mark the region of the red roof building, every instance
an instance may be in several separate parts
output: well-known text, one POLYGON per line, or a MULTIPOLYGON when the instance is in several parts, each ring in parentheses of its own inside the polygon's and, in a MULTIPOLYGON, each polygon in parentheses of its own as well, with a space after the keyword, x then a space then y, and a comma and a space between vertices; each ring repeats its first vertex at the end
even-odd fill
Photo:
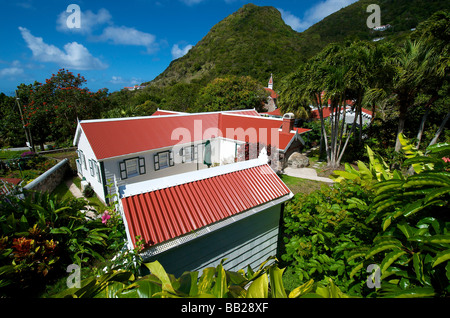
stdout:
POLYGON ((280 151, 284 151, 297 134, 307 133, 311 129, 300 129, 294 130, 293 123, 286 122, 278 118, 269 118, 261 117, 256 111, 249 111, 185 114, 162 115, 160 110, 158 115, 149 117, 94 120, 83 121, 79 123, 74 143, 76 145, 82 133, 86 136, 97 160, 118 157, 176 145, 181 141, 173 138, 172 133, 177 130, 189 132, 191 138, 190 142, 196 142, 204 139, 205 132, 216 132, 215 137, 220 137, 237 140, 243 142, 260 142, 276 146, 280 151), (255 136, 248 136, 252 131, 256 132, 255 136), (240 134, 241 130, 248 134, 240 134), (284 124, 285 129, 281 130, 284 124), (286 129, 288 125, 292 126, 286 129), (250 140, 253 137, 257 139, 250 140))
POLYGON ((291 196, 290 190, 267 164, 250 166, 246 163, 235 166, 224 166, 228 169, 219 169, 200 180, 198 174, 183 175, 181 179, 175 180, 173 185, 158 186, 160 182, 145 182, 127 187, 121 200, 128 225, 131 243, 136 247, 136 237, 140 236, 148 246, 153 246, 190 233, 199 229, 283 197, 291 196), (236 170, 240 166, 244 166, 243 170, 236 170))
POLYGON ((120 203, 126 220, 128 239, 131 247, 135 247, 138 237, 144 242, 145 248, 141 255, 145 261, 158 260, 169 273, 180 274, 187 270, 192 271, 211 266, 217 266, 224 258, 230 258, 225 263, 228 270, 238 270, 251 265, 256 268, 270 256, 275 256, 278 233, 278 227, 283 203, 293 197, 292 193, 271 168, 260 159, 205 170, 200 173, 189 173, 160 182, 156 180, 126 186, 120 203), (258 241, 258 248, 248 242, 258 241), (236 238, 243 235, 245 244, 236 238))
POLYGON ((309 129, 294 128, 294 116, 288 113, 282 118, 265 118, 253 110, 189 114, 159 111, 153 116, 145 117, 80 121, 78 125, 74 143, 78 148, 77 170, 80 176, 90 183, 99 198, 105 202, 109 196, 117 195, 119 207, 127 230, 129 248, 134 248, 139 236, 148 247, 143 253, 148 261, 156 255, 163 266, 175 266, 172 273, 193 270, 220 263, 222 259, 229 258, 228 268, 237 270, 250 264, 258 266, 269 256, 276 256, 279 223, 283 203, 293 195, 277 175, 272 164, 297 149, 302 142, 301 136, 309 129), (239 157, 240 152, 248 149, 253 142, 259 145, 257 159, 239 157))
POLYGON ((254 110, 189 114, 183 113, 173 113, 169 115, 159 110, 154 116, 130 118, 79 121, 73 144, 78 147, 77 169, 80 176, 90 183, 99 198, 106 203, 108 196, 118 192, 115 188, 108 188, 108 183, 116 183, 118 187, 129 184, 207 168, 213 165, 222 165, 253 158, 259 154, 247 155, 248 150, 244 148, 252 144, 257 145, 256 152, 269 147, 274 159, 271 163, 275 170, 281 170, 290 152, 297 151, 304 143, 301 136, 310 129, 294 128, 294 118, 271 118, 263 117, 254 110))

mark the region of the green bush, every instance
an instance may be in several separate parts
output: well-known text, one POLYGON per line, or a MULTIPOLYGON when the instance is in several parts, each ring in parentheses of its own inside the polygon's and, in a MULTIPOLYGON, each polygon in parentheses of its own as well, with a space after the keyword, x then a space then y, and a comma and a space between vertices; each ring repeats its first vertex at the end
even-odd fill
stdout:
POLYGON ((52 296, 52 298, 188 298, 347 298, 348 296, 337 287, 332 280, 328 280, 325 284, 317 283, 311 280, 291 290, 284 289, 282 278, 284 269, 280 269, 276 263, 268 266, 264 262, 256 272, 249 267, 246 272, 242 270, 235 272, 225 270, 222 264, 204 269, 201 277, 197 271, 187 272, 178 278, 166 272, 159 262, 145 263, 151 274, 141 277, 136 277, 131 271, 111 271, 102 275, 88 278, 82 281, 79 288, 71 288, 52 296))
POLYGON ((81 212, 84 208, 85 202, 81 200, 60 200, 56 196, 45 193, 26 193, 26 197, 22 199, 13 195, 2 196, 0 202, 0 295, 6 297, 13 297, 19 295, 35 295, 43 290, 44 286, 65 273, 67 265, 75 263, 79 265, 86 264, 93 260, 104 260, 103 255, 108 252, 109 246, 113 246, 117 249, 117 242, 124 239, 118 236, 124 233, 123 225, 116 215, 105 224, 100 220, 87 220, 85 215, 81 212))
POLYGON ((370 207, 371 213, 367 221, 375 220, 380 224, 373 242, 367 246, 365 252, 357 254, 354 259, 359 261, 352 271, 352 275, 364 271, 368 264, 377 264, 381 281, 381 285, 373 292, 372 297, 448 297, 450 290, 450 262, 450 233, 449 205, 450 197, 450 175, 449 170, 450 144, 446 143, 439 144, 428 147, 425 155, 413 148, 409 142, 403 141, 403 150, 408 158, 403 164, 406 168, 411 166, 416 173, 405 177, 398 173, 393 178, 378 183, 373 186, 376 194, 370 207))
POLYGON ((352 266, 346 262, 346 257, 357 247, 371 242, 375 234, 374 230, 375 224, 366 224, 365 220, 369 213, 369 207, 372 194, 359 185, 352 182, 337 183, 331 188, 325 187, 308 195, 298 194, 286 205, 284 219, 284 232, 285 252, 282 256, 282 260, 286 262, 299 281, 309 280, 322 281, 331 278, 342 288, 354 294, 359 294, 360 286, 349 286, 348 279, 352 266))

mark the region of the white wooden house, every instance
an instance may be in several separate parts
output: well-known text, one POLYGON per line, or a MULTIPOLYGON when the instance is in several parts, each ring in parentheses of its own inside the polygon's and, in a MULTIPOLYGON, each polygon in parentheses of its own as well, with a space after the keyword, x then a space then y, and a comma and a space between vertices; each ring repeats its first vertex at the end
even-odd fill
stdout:
POLYGON ((276 255, 280 220, 284 202, 292 197, 292 193, 281 180, 269 164, 266 145, 278 149, 280 157, 286 157, 302 143, 301 134, 310 130, 294 128, 294 117, 290 114, 282 119, 262 117, 253 110, 247 111, 188 114, 159 111, 150 117, 80 121, 73 144, 78 147, 77 169, 80 176, 89 182, 101 200, 108 201, 108 195, 116 194, 118 206, 126 227, 129 248, 135 247, 139 236, 146 246, 142 254, 145 261, 157 260, 171 273, 179 275, 186 271, 200 270, 210 266, 217 266, 224 258, 227 270, 238 270, 247 266, 257 267, 269 257, 276 255), (239 160, 239 152, 251 143, 260 143, 259 156, 254 159, 239 160))
POLYGON ((293 118, 270 118, 262 117, 254 110, 247 111, 200 113, 196 114, 174 113, 168 115, 160 110, 155 116, 128 118, 79 121, 74 141, 78 153, 77 170, 81 178, 91 185, 100 200, 107 203, 109 196, 116 194, 116 188, 129 184, 166 177, 232 163, 238 161, 238 153, 246 143, 258 143, 275 147, 279 152, 282 158, 287 157, 290 152, 297 151, 303 142, 300 135, 310 130, 293 127, 293 118))

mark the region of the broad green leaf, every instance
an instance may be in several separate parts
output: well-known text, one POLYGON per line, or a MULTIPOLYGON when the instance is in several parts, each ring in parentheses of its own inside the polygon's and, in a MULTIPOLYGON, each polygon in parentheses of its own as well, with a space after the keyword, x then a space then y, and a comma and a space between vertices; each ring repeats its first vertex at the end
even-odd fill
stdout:
POLYGON ((155 294, 160 292, 162 291, 161 287, 150 279, 146 278, 147 279, 141 279, 137 281, 131 285, 122 293, 118 295, 119 297, 124 298, 130 297, 137 298, 143 298, 141 299, 149 298, 153 298, 155 294), (128 296, 127 294, 127 289, 129 294, 128 296), (135 293, 131 294, 131 292, 132 291, 135 293), (135 297, 131 296, 135 294, 135 297))
POLYGON ((405 254, 406 254, 406 252, 402 250, 395 250, 386 255, 386 256, 383 260, 380 268, 381 270, 382 275, 387 274, 387 270, 391 265, 394 262, 400 257, 405 254))
POLYGON ((413 254, 413 264, 414 270, 416 274, 417 279, 423 284, 428 284, 427 280, 425 279, 423 262, 423 258, 420 252, 418 252, 413 254))
POLYGON ((214 267, 209 267, 204 269, 202 275, 199 280, 198 286, 198 290, 199 294, 205 293, 209 293, 211 292, 211 288, 214 282, 214 277, 216 270, 214 267))
POLYGON ((450 153, 450 144, 445 142, 442 143, 438 143, 427 147, 426 152, 429 153, 437 153, 444 152, 443 157, 445 153, 450 153))
POLYGON ((358 161, 357 164, 360 172, 363 178, 361 179, 372 180, 372 175, 370 171, 366 165, 361 161, 358 161))
POLYGON ((296 288, 292 291, 290 292, 289 297, 290 298, 297 298, 302 296, 306 294, 311 291, 314 285, 314 280, 312 279, 306 283, 296 288))
POLYGON ((432 200, 447 193, 450 193, 450 185, 449 187, 445 187, 433 190, 432 192, 428 193, 424 199, 424 202, 427 203, 432 200))
POLYGON ((343 293, 342 292, 334 283, 330 278, 329 280, 329 284, 325 287, 320 286, 316 288, 316 293, 324 298, 348 298, 348 296, 343 293))
POLYGON ((360 263, 359 265, 355 266, 351 272, 350 271, 349 277, 351 278, 358 272, 363 268, 364 264, 365 263, 360 263))
POLYGON ((400 249, 400 248, 397 244, 387 243, 383 243, 377 245, 371 249, 369 251, 366 256, 366 259, 368 259, 373 256, 385 250, 392 249, 400 249))
POLYGON ((396 298, 415 298, 432 297, 436 294, 433 288, 429 287, 424 287, 422 288, 415 288, 407 289, 403 291, 400 291, 394 294, 390 294, 389 297, 396 298))
POLYGON ((176 294, 176 293, 172 286, 170 279, 168 275, 162 266, 158 261, 156 261, 151 263, 147 263, 143 264, 151 271, 149 272, 159 278, 162 284, 162 289, 163 291, 167 291, 171 293, 176 294))
POLYGON ((450 244, 450 236, 449 234, 439 235, 427 236, 417 235, 410 238, 409 241, 413 241, 425 243, 442 244, 450 244))
POLYGON ((268 277, 266 273, 265 273, 259 277, 254 281, 251 284, 248 289, 246 298, 268 298, 268 277))
MULTIPOLYGON (((343 178, 343 179, 354 180, 358 179, 359 177, 359 176, 346 171, 337 171, 339 170, 333 172, 333 173, 343 178)), ((338 179, 337 177, 336 179, 338 179)))
POLYGON ((218 298, 225 298, 227 291, 227 287, 226 274, 222 264, 221 264, 217 266, 216 271, 216 277, 215 284, 212 291, 212 294, 218 298))
POLYGON ((376 190, 376 194, 379 195, 387 191, 392 193, 392 189, 400 189, 404 182, 405 181, 401 180, 400 180, 393 179, 389 180, 377 183, 373 186, 376 190))
POLYGON ((197 287, 198 272, 194 271, 192 272, 188 272, 182 275, 177 281, 178 284, 177 291, 182 293, 187 296, 194 296, 198 294, 198 285, 197 287))
POLYGON ((420 199, 417 204, 412 204, 408 206, 408 209, 405 208, 406 211, 402 212, 405 217, 409 217, 414 214, 429 206, 437 206, 445 204, 445 202, 440 200, 436 200, 428 202, 425 205, 420 199))
POLYGON ((433 260, 433 264, 432 267, 434 267, 444 262, 449 260, 450 258, 450 249, 448 249, 443 251, 442 251, 437 254, 433 260))
POLYGON ((269 274, 271 291, 271 297, 274 298, 285 298, 287 297, 285 289, 283 285, 282 274, 283 276, 284 269, 281 269, 276 266, 271 266, 269 270, 269 274))

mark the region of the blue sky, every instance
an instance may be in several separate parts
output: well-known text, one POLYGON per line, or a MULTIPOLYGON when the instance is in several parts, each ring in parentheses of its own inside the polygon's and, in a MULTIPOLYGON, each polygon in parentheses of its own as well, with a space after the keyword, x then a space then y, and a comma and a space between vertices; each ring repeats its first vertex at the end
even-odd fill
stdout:
POLYGON ((165 70, 173 60, 183 55, 206 35, 213 26, 249 2, 262 6, 274 6, 282 13, 284 21, 294 29, 301 32, 330 14, 357 1, 355 0, 317 0, 311 1, 289 0, 135 0, 122 1, 110 0, 81 1, 72 0, 0 0, 0 91, 11 96, 20 83, 30 84, 36 81, 43 82, 62 67, 74 72, 82 74, 87 80, 86 86, 93 91, 106 87, 110 92, 151 80, 165 70), (69 6, 75 4, 80 10, 80 19, 68 19, 76 16, 76 11, 71 10, 67 12, 69 6), (79 21, 79 25, 73 23, 79 21))

